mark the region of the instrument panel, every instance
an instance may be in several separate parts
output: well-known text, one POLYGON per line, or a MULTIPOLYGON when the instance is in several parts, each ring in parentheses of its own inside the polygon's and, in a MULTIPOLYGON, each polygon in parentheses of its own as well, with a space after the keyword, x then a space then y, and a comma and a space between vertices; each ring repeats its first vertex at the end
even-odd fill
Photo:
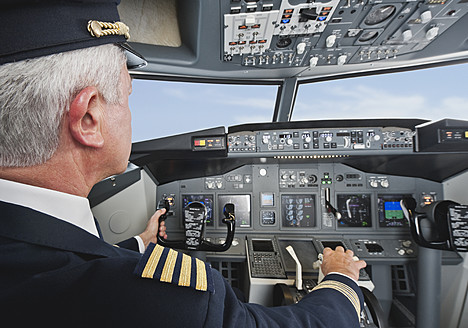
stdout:
POLYGON ((297 238, 308 236, 318 243, 322 241, 345 241, 347 247, 360 254, 363 258, 386 261, 390 258, 397 261, 415 258, 417 250, 410 237, 408 225, 400 204, 401 199, 408 197, 414 198, 420 206, 426 203, 430 194, 432 201, 443 198, 443 191, 440 183, 417 178, 388 175, 377 175, 360 171, 340 163, 280 164, 257 164, 245 165, 222 175, 181 180, 158 186, 157 195, 158 199, 170 196, 174 198, 173 216, 167 219, 166 224, 170 233, 175 234, 182 231, 182 209, 190 201, 203 201, 208 209, 209 217, 206 226, 206 235, 215 239, 224 234, 225 227, 221 221, 223 208, 226 203, 235 204, 236 222, 236 244, 242 244, 242 239, 249 236, 269 236, 297 238), (216 180, 220 183, 209 183, 216 180))
POLYGON ((416 135, 414 130, 403 128, 386 128, 378 127, 376 128, 332 128, 326 129, 322 128, 310 129, 278 129, 253 132, 246 131, 230 133, 228 137, 228 151, 234 155, 258 153, 300 153, 304 155, 322 153, 327 153, 334 152, 339 154, 354 153, 361 151, 382 150, 388 153, 413 153, 413 137, 416 135))
POLYGON ((179 147, 167 153, 167 137, 134 145, 132 162, 144 166, 157 183, 156 204, 168 197, 173 203, 166 222, 169 234, 175 238, 184 234, 183 208, 192 202, 200 202, 207 206, 206 239, 224 245, 226 225, 222 222, 224 206, 228 203, 234 204, 236 216, 236 235, 230 251, 215 256, 234 256, 238 261, 245 258, 244 240, 253 236, 316 240, 334 240, 346 242, 347 246, 371 261, 403 261, 416 258, 417 247, 411 243, 409 225, 399 202, 406 198, 413 198, 417 206, 416 212, 435 201, 444 199, 442 182, 446 179, 466 169, 466 152, 462 151, 464 139, 443 143, 431 137, 442 131, 466 131, 466 121, 447 120, 431 123, 421 120, 352 120, 285 122, 246 124, 229 127, 227 134, 223 128, 198 131, 172 137, 170 143, 179 147), (434 171, 429 163, 437 163, 438 171, 434 171))

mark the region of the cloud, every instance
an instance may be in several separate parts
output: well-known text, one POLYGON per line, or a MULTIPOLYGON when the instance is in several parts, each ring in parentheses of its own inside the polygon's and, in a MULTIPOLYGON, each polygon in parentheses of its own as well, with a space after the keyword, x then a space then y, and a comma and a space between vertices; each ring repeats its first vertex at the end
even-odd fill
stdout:
POLYGON ((304 95, 299 94, 293 115, 293 120, 362 118, 412 118, 439 119, 443 117, 457 117, 466 116, 466 111, 468 108, 468 98, 456 97, 444 98, 440 99, 435 95, 431 95, 412 94, 410 88, 406 93, 400 92, 391 92, 378 87, 359 85, 346 88, 342 86, 329 88, 323 87, 320 88, 320 97, 313 96, 313 101, 305 99, 304 95))
POLYGON ((174 100, 175 97, 178 100, 184 100, 184 101, 188 99, 189 93, 187 93, 184 89, 176 87, 163 87, 165 88, 161 88, 160 91, 163 95, 169 97, 168 99, 174 100))
POLYGON ((237 115, 232 118, 232 123, 230 123, 230 125, 234 125, 246 123, 258 123, 271 122, 272 120, 273 112, 271 112, 271 113, 263 115, 237 115))
POLYGON ((239 107, 240 106, 250 108, 254 110, 267 110, 272 113, 274 109, 275 105, 275 98, 255 98, 251 97, 241 98, 225 97, 227 98, 219 98, 215 101, 218 103, 223 104, 223 106, 239 107))
POLYGON ((177 84, 173 85, 167 85, 156 90, 161 103, 166 103, 182 102, 186 105, 189 104, 198 108, 211 109, 212 110, 222 108, 227 112, 231 112, 239 109, 243 111, 247 108, 253 110, 267 110, 272 113, 275 105, 276 88, 271 88, 268 90, 264 90, 256 86, 244 86, 218 85, 214 86, 202 84, 177 84), (253 88, 257 88, 258 94, 255 94, 253 88))
POLYGON ((448 97, 441 100, 441 105, 438 110, 442 113, 440 113, 443 117, 452 118, 464 119, 464 120, 468 119, 468 98, 458 97, 448 97))

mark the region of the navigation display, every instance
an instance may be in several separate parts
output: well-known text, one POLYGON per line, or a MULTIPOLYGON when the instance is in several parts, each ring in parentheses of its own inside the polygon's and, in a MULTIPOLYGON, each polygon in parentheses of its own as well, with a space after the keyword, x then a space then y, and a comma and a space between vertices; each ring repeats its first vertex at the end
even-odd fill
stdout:
POLYGON ((386 195, 378 195, 378 205, 379 227, 407 227, 408 223, 404 215, 403 211, 401 207, 400 202, 403 198, 412 197, 411 194, 391 194, 386 195))
MULTIPOLYGON (((182 203, 183 201, 182 207, 184 208, 189 204, 195 201, 199 202, 205 205, 205 206, 207 210, 206 221, 206 225, 208 226, 212 226, 214 225, 213 214, 213 195, 209 194, 189 194, 185 195, 182 195, 182 203)), ((184 211, 182 211, 184 216, 184 211)))
POLYGON ((337 211, 341 214, 341 218, 338 221, 337 227, 372 227, 371 202, 371 194, 337 194, 337 211))
POLYGON ((247 228, 251 227, 251 206, 250 195, 218 195, 218 216, 221 221, 224 216, 223 211, 225 204, 230 203, 234 204, 234 208, 236 220, 236 227, 247 228))
POLYGON ((316 227, 316 212, 315 195, 309 194, 288 194, 290 195, 283 194, 281 197, 281 207, 282 227, 316 227))

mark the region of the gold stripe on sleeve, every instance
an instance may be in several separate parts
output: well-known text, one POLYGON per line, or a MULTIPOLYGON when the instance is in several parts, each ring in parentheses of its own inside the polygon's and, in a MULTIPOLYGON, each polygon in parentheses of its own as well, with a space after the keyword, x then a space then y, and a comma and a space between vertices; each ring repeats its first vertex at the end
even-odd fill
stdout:
POLYGON ((178 252, 177 252, 172 249, 170 249, 167 256, 162 272, 160 281, 165 282, 172 282, 172 278, 177 258, 178 252))
POLYGON ((360 317, 361 311, 359 298, 357 294, 352 288, 345 284, 340 282, 331 280, 327 280, 327 281, 322 282, 312 290, 316 290, 326 288, 333 289, 338 291, 345 296, 346 296, 353 306, 357 312, 358 320, 360 320, 360 317))
POLYGON ((198 259, 196 259, 197 276, 196 279, 196 290, 206 291, 207 289, 207 281, 206 268, 205 263, 198 259))
POLYGON ((192 259, 189 255, 183 254, 182 259, 180 274, 179 279, 179 286, 183 286, 188 287, 190 286, 191 278, 191 267, 192 259))
POLYGON ((153 278, 153 276, 160 258, 162 253, 164 249, 162 246, 156 245, 151 254, 149 258, 141 275, 142 277, 147 278, 153 278))

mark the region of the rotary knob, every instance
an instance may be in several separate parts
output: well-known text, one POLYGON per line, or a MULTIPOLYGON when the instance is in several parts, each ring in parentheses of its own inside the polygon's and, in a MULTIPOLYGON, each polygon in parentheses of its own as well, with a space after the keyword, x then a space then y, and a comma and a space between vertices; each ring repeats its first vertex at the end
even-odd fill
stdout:
POLYGON ((317 66, 318 62, 319 57, 318 59, 318 57, 313 57, 311 58, 310 58, 309 62, 309 66, 312 67, 313 67, 317 66))
POLYGON ((389 186, 389 181, 386 179, 384 179, 380 181, 380 185, 384 188, 388 188, 389 186))
POLYGON ((404 30, 402 34, 403 42, 407 42, 412 39, 413 35, 411 30, 404 30))
POLYGON ((347 55, 340 55, 337 60, 337 65, 339 65, 340 66, 345 64, 347 59, 347 55))
POLYGON ((326 39, 326 47, 329 48, 333 47, 334 43, 335 45, 336 39, 336 35, 332 34, 333 35, 329 35, 326 39))
POLYGON ((297 54, 302 55, 304 53, 306 46, 307 45, 303 42, 302 42, 298 44, 296 48, 297 54))
POLYGON ((405 248, 409 248, 412 244, 411 240, 406 240, 402 242, 402 246, 407 247, 405 248))
POLYGON ((428 10, 420 14, 421 23, 424 24, 428 23, 432 18, 432 14, 430 10, 428 10))
POLYGON ((427 40, 431 41, 438 35, 439 31, 439 27, 436 26, 431 28, 426 32, 426 38, 427 40))

